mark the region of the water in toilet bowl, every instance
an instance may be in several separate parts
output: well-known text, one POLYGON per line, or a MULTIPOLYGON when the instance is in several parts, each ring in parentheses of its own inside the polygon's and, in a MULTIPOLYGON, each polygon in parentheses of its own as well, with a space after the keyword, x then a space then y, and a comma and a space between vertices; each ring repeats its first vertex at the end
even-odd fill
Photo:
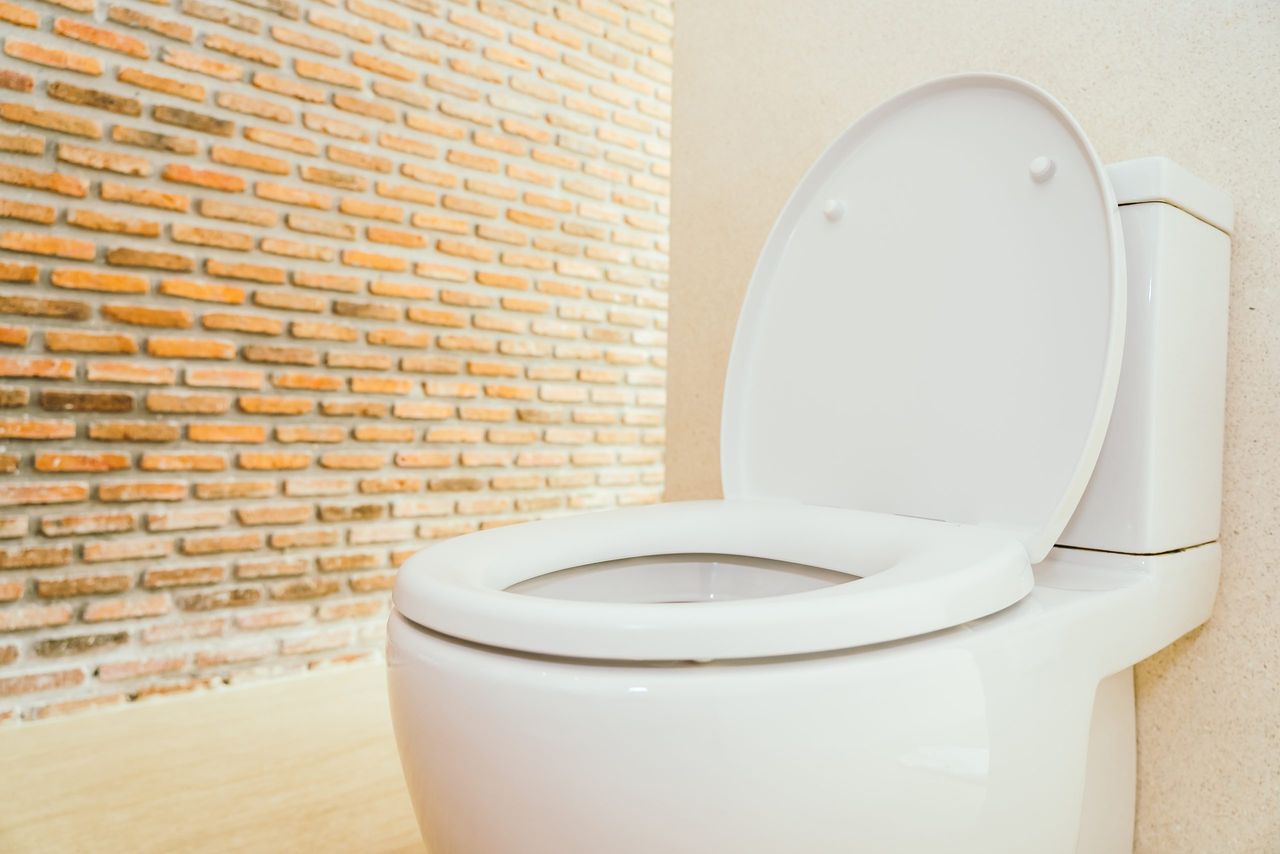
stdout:
POLYGON ((642 604, 709 603, 800 594, 858 580, 854 575, 790 562, 719 554, 675 554, 637 557, 600 562, 564 569, 524 581, 507 588, 508 592, 567 601, 642 604))

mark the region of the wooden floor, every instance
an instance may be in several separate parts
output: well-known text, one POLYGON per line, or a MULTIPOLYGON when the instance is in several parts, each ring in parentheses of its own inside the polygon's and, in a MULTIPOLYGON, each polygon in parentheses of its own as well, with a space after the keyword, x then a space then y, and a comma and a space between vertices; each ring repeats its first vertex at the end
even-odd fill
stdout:
POLYGON ((423 852, 400 770, 387 709, 384 668, 365 665, 297 678, 52 721, 7 727, 0 735, 0 850, 9 854, 32 852, 423 852))

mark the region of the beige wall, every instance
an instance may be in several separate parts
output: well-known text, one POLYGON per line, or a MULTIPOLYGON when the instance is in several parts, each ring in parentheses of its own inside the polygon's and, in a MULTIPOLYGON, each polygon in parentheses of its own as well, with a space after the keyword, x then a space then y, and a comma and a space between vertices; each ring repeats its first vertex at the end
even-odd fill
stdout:
POLYGON ((723 374, 740 298, 770 223, 805 167, 845 125, 882 100, 932 76, 966 70, 997 70, 1025 77, 1055 93, 1081 121, 1106 162, 1163 153, 1233 192, 1238 212, 1233 258, 1224 542, 1224 580, 1213 622, 1139 668, 1139 850, 1150 854, 1280 851, 1280 618, 1280 487, 1280 286, 1280 7, 1272 0, 1227 3, 975 0, 942 4, 896 0, 789 0, 698 0, 681 5, 677 21, 667 491, 671 499, 718 495, 719 408, 723 374))

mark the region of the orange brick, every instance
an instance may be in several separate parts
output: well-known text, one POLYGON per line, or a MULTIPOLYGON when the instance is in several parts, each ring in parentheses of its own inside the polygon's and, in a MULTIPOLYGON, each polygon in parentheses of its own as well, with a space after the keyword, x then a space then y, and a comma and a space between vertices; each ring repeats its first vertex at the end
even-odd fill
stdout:
POLYGON ((222 618, 210 618, 201 620, 193 620, 172 624, 158 624, 149 625, 141 631, 140 636, 143 643, 149 644, 209 638, 214 638, 222 635, 227 621, 222 618))
POLYGON ((189 440, 197 442, 220 443, 241 443, 260 444, 266 441, 266 426, 255 424, 236 424, 209 422, 188 424, 187 435, 189 440))
POLYGON ((106 263, 115 266, 141 266, 158 270, 172 270, 184 273, 195 268, 196 261, 185 255, 179 255, 175 252, 160 252, 121 246, 109 248, 106 252, 106 263))
POLYGON ((288 161, 282 159, 231 148, 224 146, 215 145, 210 147, 209 154, 211 161, 225 165, 250 169, 271 174, 286 175, 291 171, 288 161))
POLYGON ((57 215, 54 208, 43 205, 32 204, 11 199, 0 199, 0 218, 17 219, 47 225, 52 223, 57 215))
POLYGON ((406 378, 396 377, 356 376, 351 378, 350 383, 351 390, 356 393, 386 394, 399 395, 409 394, 412 389, 412 381, 406 378))
POLYGON ((138 205, 185 213, 189 207, 189 198, 184 195, 151 190, 104 181, 99 184, 99 195, 102 200, 120 202, 133 205, 138 205))
POLYGON ((20 327, 0 326, 0 345, 6 346, 23 347, 28 343, 30 336, 30 330, 25 328, 20 327))
MULTIPOLYGON (((326 365, 337 368, 352 368, 364 370, 375 370, 382 371, 391 369, 393 365, 391 357, 383 354, 377 353, 346 351, 330 351, 326 356, 326 365)), ((333 402, 325 401, 326 406, 333 402)), ((331 414, 326 410, 326 414, 331 414)))
POLYGON ((305 398, 268 395, 246 395, 239 398, 238 405, 241 411, 250 414, 279 415, 298 415, 310 413, 314 408, 314 401, 305 398))
POLYGON ((139 39, 117 32, 100 28, 79 20, 60 17, 54 20, 53 30, 56 34, 115 52, 141 59, 148 59, 149 51, 145 43, 139 39))
POLYGON ((140 364, 135 362, 122 362, 92 361, 87 364, 87 377, 92 382, 113 382, 154 385, 168 385, 174 382, 176 375, 176 370, 168 366, 140 364))
POLYGON ((301 575, 306 573, 310 566, 310 561, 306 559, 283 560, 275 558, 264 560, 241 560, 237 562, 235 576, 239 579, 275 578, 301 575))
POLYGON ((129 575, 118 573, 109 574, 72 576, 64 578, 41 578, 36 581, 36 594, 43 598, 61 598, 118 593, 128 589, 131 585, 131 579, 129 575))
POLYGON ((319 152, 319 146, 312 140, 268 128, 248 127, 244 129, 244 135, 247 140, 271 147, 303 155, 313 155, 319 152))
POLYGON ((128 468, 130 464, 129 455, 117 453, 46 453, 35 456, 34 467, 36 471, 57 472, 96 472, 113 471, 128 468))
POLYGON ((263 380, 263 375, 261 371, 253 369, 211 368, 193 368, 186 369, 185 380, 188 385, 198 387, 217 387, 224 388, 257 389, 261 387, 263 380))
POLYGON ((241 332, 256 335, 278 335, 284 331, 284 321, 274 318, 265 318, 259 315, 225 314, 221 312, 212 312, 200 319, 200 325, 206 329, 225 330, 225 332, 241 332))
POLYGON ((293 284, 303 288, 350 293, 357 293, 361 287, 361 278, 354 276, 349 276, 315 273, 304 271, 295 271, 293 275, 293 284))
POLYGON ((306 111, 302 113, 303 125, 306 129, 334 137, 363 143, 369 140, 370 135, 361 124, 340 119, 335 116, 306 111))
POLYGON ((107 421, 99 420, 88 424, 88 438, 98 441, 165 442, 177 440, 179 433, 177 425, 170 422, 154 421, 107 421))
POLYGON ((340 390, 344 384, 341 377, 322 374, 282 373, 273 376, 273 383, 277 388, 313 391, 333 391, 340 390))
POLYGON ((37 28, 40 21, 40 16, 36 11, 12 4, 4 1, 0 6, 0 21, 28 28, 37 28))
POLYGON ((59 483, 33 482, 31 483, 0 483, 0 506, 29 505, 37 505, 80 502, 87 499, 89 495, 89 486, 84 483, 59 483))
POLYGON ((218 229, 206 228, 183 223, 174 223, 170 228, 171 239, 176 243, 205 246, 236 251, 249 251, 253 245, 253 237, 249 234, 218 229))
POLYGON ((85 680, 85 673, 79 668, 68 668, 63 670, 6 677, 0 677, 0 697, 9 697, 69 688, 79 685, 85 680))
POLYGON ((59 268, 52 271, 51 282, 55 287, 77 290, 87 290, 114 293, 146 293, 148 289, 147 280, 142 277, 128 274, 110 273, 74 268, 59 268))
POLYGON ((275 211, 262 207, 240 204, 214 199, 201 199, 199 203, 199 212, 201 216, 218 219, 235 221, 263 227, 273 227, 279 219, 275 211))
POLYGON ((182 656, 165 657, 131 661, 113 661, 104 663, 98 667, 97 676, 103 682, 121 681, 176 672, 186 666, 186 657, 182 656))
POLYGON ((158 616, 168 613, 170 606, 168 597, 162 594, 154 594, 127 598, 93 602, 86 606, 81 615, 81 620, 88 623, 135 619, 158 616))
POLYGON ((149 590, 158 590, 172 588, 186 588, 208 584, 218 584, 228 572, 223 566, 188 566, 166 570, 148 570, 142 574, 142 585, 149 590))
POLYGON ((219 339, 197 338, 178 338, 152 337, 147 340, 147 354, 158 358, 207 359, 229 360, 235 358, 236 346, 233 342, 219 339))
POLYGON ((354 328, 339 324, 314 321, 292 321, 289 326, 290 334, 296 338, 352 342, 358 340, 359 334, 354 328))
POLYGON ((202 114, 169 106, 158 105, 151 108, 151 118, 162 124, 171 124, 175 127, 185 128, 202 133, 210 133, 220 137, 230 137, 236 130, 236 123, 202 114))
POLYGON ((208 258, 205 263, 205 270, 210 275, 235 279, 259 282, 266 284, 281 284, 285 281, 286 271, 281 268, 257 264, 224 262, 213 258, 208 258))
POLYGON ((299 365, 308 366, 317 364, 319 360, 318 353, 312 348, 257 345, 246 345, 242 351, 242 357, 250 362, 299 365))
POLYGON ((309 33, 301 32, 278 26, 273 26, 270 30, 271 37, 281 43, 324 55, 336 57, 341 55, 341 49, 336 43, 309 33))
MULTIPOLYGON (((257 661, 265 658, 272 654, 275 650, 274 642, 268 642, 219 651, 201 651, 196 654, 196 665, 200 667, 215 667, 257 661)), ((216 606, 212 605, 207 607, 226 607, 227 605, 216 606)), ((251 604, 250 602, 228 604, 251 604)), ((200 608, 193 605, 193 609, 200 610, 200 608)))
POLYGON ((101 314, 107 319, 124 324, 151 327, 174 328, 189 328, 193 325, 190 312, 184 309, 170 309, 145 306, 109 304, 101 307, 101 314))
POLYGON ((18 133, 16 134, 0 134, 0 151, 16 154, 27 155, 38 155, 43 153, 45 140, 41 135, 18 133))
POLYGON ((280 55, 274 51, 259 45, 249 44, 233 40, 219 34, 209 34, 204 37, 203 43, 206 48, 272 67, 278 67, 283 63, 280 55))
POLYGON ((188 394, 154 391, 148 394, 145 401, 147 410, 151 412, 185 414, 220 414, 230 409, 230 396, 217 394, 188 394))
POLYGON ((22 419, 0 419, 0 438, 22 440, 42 440, 71 438, 75 436, 75 427, 74 422, 63 420, 33 420, 24 418, 22 419))
MULTIPOLYGON (((85 563, 109 563, 117 561, 143 561, 158 557, 167 557, 173 553, 173 540, 156 536, 145 536, 147 538, 91 540, 85 544, 81 557, 85 563)), ((172 497, 163 501, 176 501, 172 497)), ((132 501, 145 501, 145 499, 132 499, 132 501)))
POLYGON ((295 59, 293 65, 295 74, 301 77, 329 84, 355 89, 362 89, 363 81, 360 75, 323 63, 302 59, 295 59))
POLYGON ((402 258, 357 250, 343 250, 341 257, 342 263, 347 265, 389 272, 402 272, 408 268, 408 262, 402 258))
POLYGON ((312 460, 310 454, 304 453, 271 452, 259 453, 246 453, 239 454, 238 463, 240 468, 248 470, 295 470, 307 468, 312 460))
POLYGON ((173 67, 227 81, 237 81, 243 77, 244 67, 237 63, 227 62, 198 54, 188 50, 166 46, 162 50, 161 61, 173 67))
POLYGON ((108 6, 108 20, 135 28, 146 30, 168 38, 190 43, 194 37, 193 29, 184 23, 159 19, 135 9, 116 5, 108 6))
POLYGON ((157 481, 139 481, 137 482, 126 482, 104 483, 98 487, 98 497, 101 501, 110 502, 180 501, 187 497, 186 483, 157 481))
POLYGON ((262 548, 264 541, 262 534, 255 532, 241 532, 228 534, 220 534, 197 537, 187 537, 182 541, 181 552, 186 555, 195 555, 218 554, 256 550, 262 548))
POLYGON ((117 533, 134 530, 135 520, 131 513, 111 513, 95 513, 58 516, 52 515, 43 516, 40 520, 40 532, 47 537, 73 536, 87 534, 117 533))
POLYGON ((365 573, 351 577, 349 584, 352 591, 357 593, 389 590, 394 586, 395 573, 365 573))
POLYGON ((238 304, 244 302, 245 296, 243 289, 234 286, 196 282, 180 279, 165 279, 160 281, 159 290, 161 294, 198 301, 231 304, 238 304))
POLYGON ((375 598, 369 598, 336 603, 327 603, 317 607, 316 618, 326 622, 347 619, 362 619, 380 614, 384 607, 383 603, 375 598))
POLYGON ((373 42, 375 32, 370 28, 328 16, 313 8, 308 14, 307 20, 313 25, 334 32, 339 33, 357 41, 368 44, 373 42))
POLYGON ((346 437, 346 431, 343 427, 328 425, 280 425, 275 428, 275 439, 283 444, 304 443, 337 443, 343 441, 346 437))
MULTIPOLYGON (((269 101, 252 97, 238 93, 220 92, 215 97, 215 102, 219 107, 236 112, 287 124, 293 122, 295 117, 294 112, 291 108, 269 101)), ((249 129, 245 129, 245 136, 249 137, 249 129)))
POLYGON ((145 453, 140 456, 138 467, 145 471, 189 471, 212 472, 222 471, 227 468, 226 459, 216 454, 175 453, 171 454, 145 453))
POLYGON ((383 57, 360 51, 353 51, 351 55, 352 64, 364 69, 400 80, 411 81, 416 78, 415 71, 399 63, 394 62, 383 57))
POLYGON ((305 622, 311 615, 310 608, 305 606, 296 606, 284 608, 260 609, 236 616, 236 627, 243 630, 257 630, 297 625, 305 622))
POLYGON ((69 623, 71 619, 71 607, 64 605, 27 605, 0 610, 0 631, 18 631, 59 626, 69 623))
POLYGON ((262 72, 255 72, 251 78, 252 85, 265 91, 294 98, 301 101, 313 103, 324 103, 326 99, 326 93, 322 87, 287 78, 280 77, 262 72))
POLYGON ((290 478, 285 480, 285 494, 292 496, 326 496, 347 494, 352 491, 352 482, 349 478, 335 477, 314 477, 312 478, 290 478))
POLYGON ((102 71, 101 61, 93 57, 75 54, 55 48, 51 48, 29 42, 9 38, 5 40, 4 53, 13 58, 45 66, 94 76, 101 75, 102 71))
POLYGON ((95 211, 76 209, 67 212, 67 224, 89 230, 145 237, 158 237, 160 233, 160 224, 153 221, 134 219, 123 219, 95 211))
POLYGON ((83 198, 87 193, 88 184, 77 177, 53 173, 43 173, 13 165, 0 164, 0 183, 9 184, 79 198, 83 198))
POLYGON ((0 569, 5 570, 30 569, 64 566, 71 562, 71 546, 36 546, 0 551, 0 569))
POLYGON ((38 127, 92 139, 100 139, 102 135, 101 125, 94 120, 51 110, 40 110, 22 104, 0 103, 0 118, 6 121, 38 127))
POLYGON ((91 242, 36 233, 7 231, 0 234, 0 249, 23 253, 34 254, 77 260, 93 260, 96 253, 96 246, 91 242))
POLYGON ((305 243, 277 238, 262 238, 259 242, 259 250, 264 253, 317 261, 330 261, 334 256, 334 250, 327 245, 305 243))
POLYGON ((117 81, 197 102, 203 101, 206 94, 205 88, 199 84, 186 82, 154 74, 135 68, 120 68, 117 72, 117 81))
POLYGON ((338 592, 341 585, 337 579, 327 578, 310 578, 284 581, 270 585, 271 597, 277 600, 293 601, 320 598, 338 592))
POLYGON ((274 483, 270 481, 253 481, 237 480, 233 481, 196 483, 196 497, 205 500, 218 500, 256 498, 269 497, 277 491, 274 483))
POLYGON ((162 179, 173 182, 189 184, 223 192, 240 192, 245 189, 246 183, 244 179, 235 175, 209 170, 200 170, 181 164, 168 164, 161 173, 162 179))
POLYGON ((278 549, 324 547, 335 546, 338 542, 338 532, 330 529, 302 529, 304 530, 281 531, 272 533, 269 539, 269 543, 272 548, 278 549))
POLYGON ((71 330, 47 330, 44 336, 46 349, 53 352, 104 353, 117 353, 132 354, 138 351, 137 342, 132 336, 121 333, 96 333, 71 330))
POLYGON ((268 505, 250 508, 238 508, 236 512, 238 521, 244 526, 271 525, 291 525, 300 524, 311 520, 313 516, 313 508, 309 505, 268 505))

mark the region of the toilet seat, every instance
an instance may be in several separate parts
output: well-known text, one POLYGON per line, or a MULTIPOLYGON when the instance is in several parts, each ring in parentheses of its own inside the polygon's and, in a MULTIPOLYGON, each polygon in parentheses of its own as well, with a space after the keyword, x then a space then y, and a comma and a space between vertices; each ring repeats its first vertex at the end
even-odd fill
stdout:
POLYGON ((395 590, 395 608, 417 624, 462 640, 522 652, 577 658, 649 661, 771 657, 837 650, 901 639, 951 627, 1005 608, 1028 594, 1034 582, 1026 551, 1015 538, 975 527, 844 509, 759 501, 693 501, 607 511, 500 528, 442 542, 416 554, 402 569, 395 590), (546 573, 608 560, 677 553, 724 554, 778 560, 847 573, 858 580, 798 594, 698 604, 626 604, 537 598, 507 591, 511 586, 546 573))
POLYGON ((728 498, 767 498, 936 519, 1004 530, 1024 543, 1033 563, 1043 560, 1076 509, 1100 451, 1118 384, 1125 323, 1125 263, 1119 213, 1105 170, 1078 124, 1053 97, 1027 82, 997 74, 966 74, 935 80, 901 94, 871 111, 840 135, 809 169, 778 216, 758 259, 739 317, 725 382, 720 441, 723 494, 728 498))
POLYGON ((646 661, 786 656, 882 643, 948 628, 1010 606, 1034 586, 1030 567, 1045 556, 1073 514, 1101 449, 1118 381, 1125 320, 1125 266, 1118 208, 1101 163, 1076 122, 1050 95, 1023 81, 995 74, 968 74, 933 81, 890 100, 847 129, 814 164, 780 214, 757 262, 738 325, 726 380, 721 439, 723 486, 728 500, 611 511, 483 532, 433 546, 414 556, 396 579, 394 607, 415 624, 452 637, 514 651, 571 657, 646 661), (535 576, 605 560, 676 553, 721 553, 781 560, 863 576, 856 582, 798 594, 694 606, 561 601, 514 594, 506 588, 535 576))

